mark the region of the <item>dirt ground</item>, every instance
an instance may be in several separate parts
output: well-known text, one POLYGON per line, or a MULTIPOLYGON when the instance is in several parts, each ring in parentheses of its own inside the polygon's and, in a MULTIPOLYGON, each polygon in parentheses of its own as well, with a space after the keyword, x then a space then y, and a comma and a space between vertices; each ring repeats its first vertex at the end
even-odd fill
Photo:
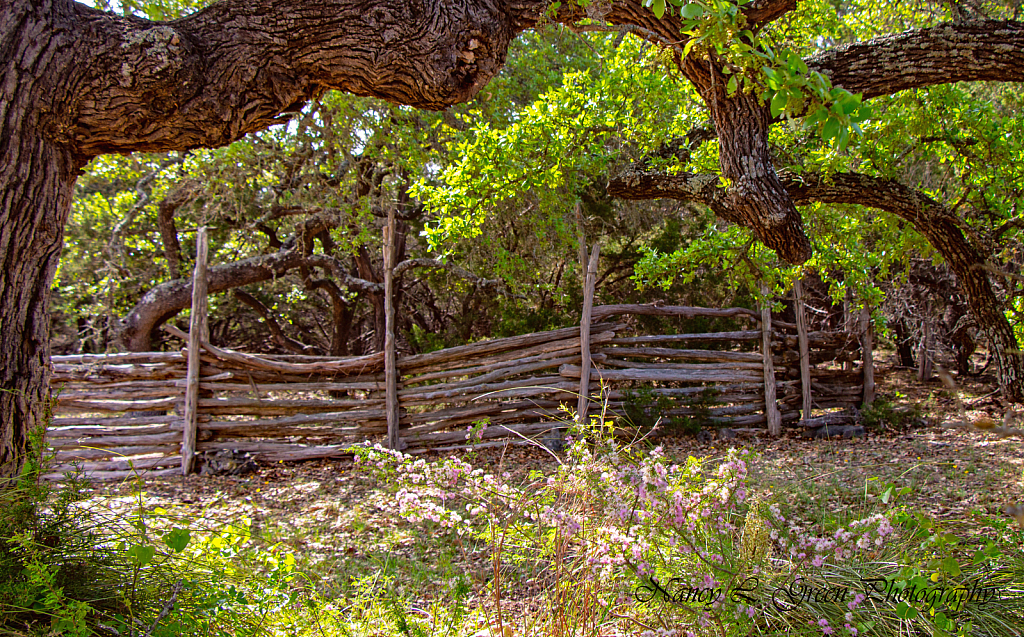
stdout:
MULTIPOLYGON (((996 436, 976 429, 947 426, 963 418, 955 396, 937 380, 921 385, 911 371, 881 364, 878 375, 878 394, 905 412, 916 406, 920 416, 903 425, 872 429, 864 439, 803 440, 792 430, 778 440, 750 433, 728 441, 699 442, 692 437, 664 437, 659 441, 671 456, 721 456, 729 446, 747 446, 760 457, 752 463, 751 480, 755 489, 769 494, 784 485, 791 505, 807 506, 806 519, 821 519, 822 514, 842 516, 881 496, 887 485, 912 488, 900 501, 948 525, 975 534, 994 534, 991 519, 1004 519, 1009 526, 1016 523, 1004 513, 1007 507, 1024 501, 1024 451, 1020 438, 996 436)), ((146 481, 143 507, 159 507, 207 524, 234 523, 243 517, 251 520, 253 533, 270 544, 279 543, 293 550, 321 593, 342 595, 363 578, 391 565, 403 574, 398 586, 419 597, 443 595, 442 585, 456 572, 486 581, 489 566, 487 548, 478 543, 440 546, 421 537, 419 528, 395 519, 386 506, 387 492, 355 471, 349 459, 263 466, 257 473, 242 477, 192 476, 186 479, 155 479, 146 481)), ((525 476, 531 469, 552 469, 557 460, 544 449, 518 446, 480 450, 474 462, 490 471, 525 476)), ((967 379, 958 388, 968 419, 988 416, 1001 421, 1005 409, 987 379, 967 379)), ((109 506, 130 509, 140 503, 130 483, 97 486, 94 496, 109 506)))

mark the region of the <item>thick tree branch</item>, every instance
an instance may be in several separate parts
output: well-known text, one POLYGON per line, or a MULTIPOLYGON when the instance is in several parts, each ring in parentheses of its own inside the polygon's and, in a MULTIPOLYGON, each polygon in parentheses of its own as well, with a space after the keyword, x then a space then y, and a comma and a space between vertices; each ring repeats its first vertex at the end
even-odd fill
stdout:
MULTIPOLYGON (((59 5, 64 30, 60 35, 76 50, 90 53, 76 64, 77 74, 65 83, 73 99, 72 108, 48 113, 47 129, 82 158, 110 152, 155 151, 220 146, 280 121, 278 115, 299 110, 308 100, 331 88, 429 109, 440 109, 469 99, 501 68, 510 41, 525 25, 501 0, 411 0, 387 4, 370 0, 223 0, 180 20, 164 23, 119 17, 64 0, 59 5)), ((521 2, 539 13, 547 2, 521 2)))
POLYGON ((619 199, 632 200, 642 200, 666 198, 682 201, 701 203, 709 207, 715 206, 721 199, 723 194, 719 177, 713 174, 703 174, 685 173, 677 175, 631 170, 609 181, 607 189, 608 194, 619 199))
MULTIPOLYGON (((191 305, 191 293, 192 283, 190 279, 177 279, 155 286, 144 295, 124 320, 119 338, 129 351, 146 351, 149 347, 150 334, 161 324, 183 309, 191 305)), ((273 279, 303 264, 303 256, 299 250, 292 249, 253 257, 236 262, 210 267, 208 271, 208 289, 211 294, 241 286, 273 279)))
MULTIPOLYGON (((43 124, 54 141, 71 149, 82 160, 104 153, 153 152, 220 146, 282 121, 281 114, 299 111, 306 102, 331 88, 435 111, 470 99, 502 68, 509 44, 519 31, 537 25, 550 5, 548 0, 411 0, 387 4, 372 0, 223 0, 185 18, 164 23, 115 16, 66 0, 56 0, 67 48, 89 53, 75 63, 76 72, 56 95, 41 96, 47 102, 70 103, 71 108, 48 109, 43 124)), ((553 19, 571 24, 587 18, 637 27, 639 33, 656 42, 682 45, 680 20, 667 16, 659 21, 641 0, 626 0, 581 7, 564 2, 553 19)), ((792 10, 796 0, 756 0, 743 9, 754 29, 792 10)))
POLYGON ((903 90, 960 81, 1024 81, 1024 24, 1010 21, 973 21, 921 29, 842 46, 813 56, 806 60, 810 68, 827 75, 835 86, 840 86, 854 93, 862 93, 865 98, 891 94, 903 90))

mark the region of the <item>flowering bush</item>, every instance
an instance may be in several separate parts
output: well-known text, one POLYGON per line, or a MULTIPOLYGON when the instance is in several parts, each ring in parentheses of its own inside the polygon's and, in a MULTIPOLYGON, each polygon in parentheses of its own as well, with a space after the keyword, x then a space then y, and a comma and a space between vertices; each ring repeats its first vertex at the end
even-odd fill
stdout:
MULTIPOLYGON (((755 459, 749 451, 730 449, 723 458, 674 460, 660 448, 619 444, 609 424, 575 432, 565 461, 550 476, 534 473, 514 485, 509 474, 492 475, 454 456, 431 462, 374 446, 358 453, 357 464, 394 488, 398 514, 411 522, 431 524, 437 532, 485 538, 491 545, 496 574, 491 584, 498 590, 502 576, 529 568, 548 588, 553 622, 571 612, 576 625, 598 627, 609 622, 625 623, 653 635, 743 635, 778 631, 810 635, 856 635, 888 626, 896 632, 903 623, 926 631, 962 632, 969 627, 935 597, 915 599, 902 593, 925 580, 927 563, 908 566, 903 541, 893 522, 894 508, 826 527, 789 518, 780 499, 769 493, 751 494, 747 465, 755 459)), ((930 580, 932 588, 965 586, 949 568, 930 580)))

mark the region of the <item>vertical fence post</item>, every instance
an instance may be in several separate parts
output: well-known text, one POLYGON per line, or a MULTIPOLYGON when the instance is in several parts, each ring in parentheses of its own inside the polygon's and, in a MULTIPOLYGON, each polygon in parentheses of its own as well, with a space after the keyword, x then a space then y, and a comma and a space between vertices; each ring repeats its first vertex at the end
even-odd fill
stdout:
POLYGON ((384 267, 385 322, 385 375, 386 389, 385 393, 388 440, 388 448, 400 451, 403 447, 400 437, 400 408, 397 390, 398 377, 395 334, 394 279, 395 244, 396 224, 394 207, 389 208, 387 225, 384 230, 384 245, 383 249, 384 267))
POLYGON ((584 301, 580 329, 580 344, 582 357, 580 383, 577 413, 577 420, 579 424, 584 425, 588 422, 587 417, 589 394, 589 383, 591 362, 590 339, 592 313, 594 302, 597 272, 600 249, 599 244, 595 244, 592 250, 586 272, 584 292, 584 301))
POLYGON ((761 290, 763 298, 761 310, 762 348, 765 401, 765 415, 770 436, 781 436, 781 415, 777 404, 776 385, 771 344, 772 329, 771 324, 771 303, 768 286, 762 283, 761 290))
POLYGON ((197 239, 196 262, 193 277, 191 317, 187 353, 187 369, 182 443, 181 451, 182 461, 182 473, 185 477, 192 471, 196 447, 200 370, 200 346, 202 341, 208 340, 207 311, 207 276, 208 242, 207 227, 201 227, 198 232, 197 239))
POLYGON ((797 279, 794 283, 793 292, 795 301, 794 306, 798 336, 802 398, 802 418, 806 420, 811 418, 812 403, 811 374, 809 356, 809 343, 803 285, 801 280, 797 279))
POLYGON ((871 318, 871 313, 869 308, 865 307, 860 310, 860 325, 863 368, 863 403, 865 406, 873 403, 875 395, 875 388, 873 358, 873 344, 871 318))
POLYGON ((924 313, 924 319, 922 322, 922 334, 919 347, 918 356, 918 361, 917 378, 919 382, 927 382, 932 378, 933 372, 933 363, 932 352, 934 348, 934 333, 930 319, 931 315, 931 307, 926 305, 926 309, 924 313))

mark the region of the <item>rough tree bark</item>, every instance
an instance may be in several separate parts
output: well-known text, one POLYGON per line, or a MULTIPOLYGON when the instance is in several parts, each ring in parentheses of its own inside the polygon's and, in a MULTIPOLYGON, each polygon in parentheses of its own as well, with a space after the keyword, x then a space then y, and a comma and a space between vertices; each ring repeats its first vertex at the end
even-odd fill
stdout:
POLYGON ((732 98, 727 96, 726 87, 728 79, 712 61, 687 58, 683 66, 684 72, 697 88, 708 107, 719 139, 719 159, 722 173, 731 183, 725 192, 713 199, 712 210, 720 217, 749 227, 765 245, 773 249, 787 262, 798 264, 811 257, 811 244, 804 231, 801 217, 781 182, 772 163, 769 142, 769 129, 773 121, 767 104, 763 103, 752 93, 737 92, 732 98))
MULTIPOLYGON (((164 23, 114 16, 68 0, 5 0, 0 6, 0 341, 0 428, 0 481, 14 475, 21 465, 28 432, 41 424, 48 375, 47 312, 49 286, 57 263, 76 173, 91 158, 105 153, 152 152, 220 146, 281 121, 281 114, 298 111, 311 98, 331 88, 435 110, 471 98, 501 68, 509 42, 518 32, 535 24, 549 7, 549 0, 410 0, 388 4, 373 0, 223 0, 186 18, 164 23)), ((1021 80, 1024 28, 1015 22, 970 27, 955 25, 846 48, 816 57, 814 66, 853 92, 865 91, 862 86, 892 86, 878 93, 961 79, 1021 80)), ((739 118, 737 126, 760 135, 761 123, 748 104, 720 105, 713 115, 722 139, 735 142, 739 155, 722 158, 725 175, 737 177, 731 196, 741 217, 788 259, 798 261, 807 257, 806 238, 773 179, 765 152, 728 133, 730 116, 739 118), (766 188, 763 199, 744 188, 766 188)), ((591 2, 586 10, 563 3, 555 19, 571 23, 585 16, 637 27, 634 32, 653 41, 680 47, 679 24, 671 19, 657 20, 640 0, 622 0, 608 4, 591 2)), ((753 30, 792 9, 795 0, 754 0, 743 9, 753 30)), ((691 78, 700 86, 699 70, 691 78)))

